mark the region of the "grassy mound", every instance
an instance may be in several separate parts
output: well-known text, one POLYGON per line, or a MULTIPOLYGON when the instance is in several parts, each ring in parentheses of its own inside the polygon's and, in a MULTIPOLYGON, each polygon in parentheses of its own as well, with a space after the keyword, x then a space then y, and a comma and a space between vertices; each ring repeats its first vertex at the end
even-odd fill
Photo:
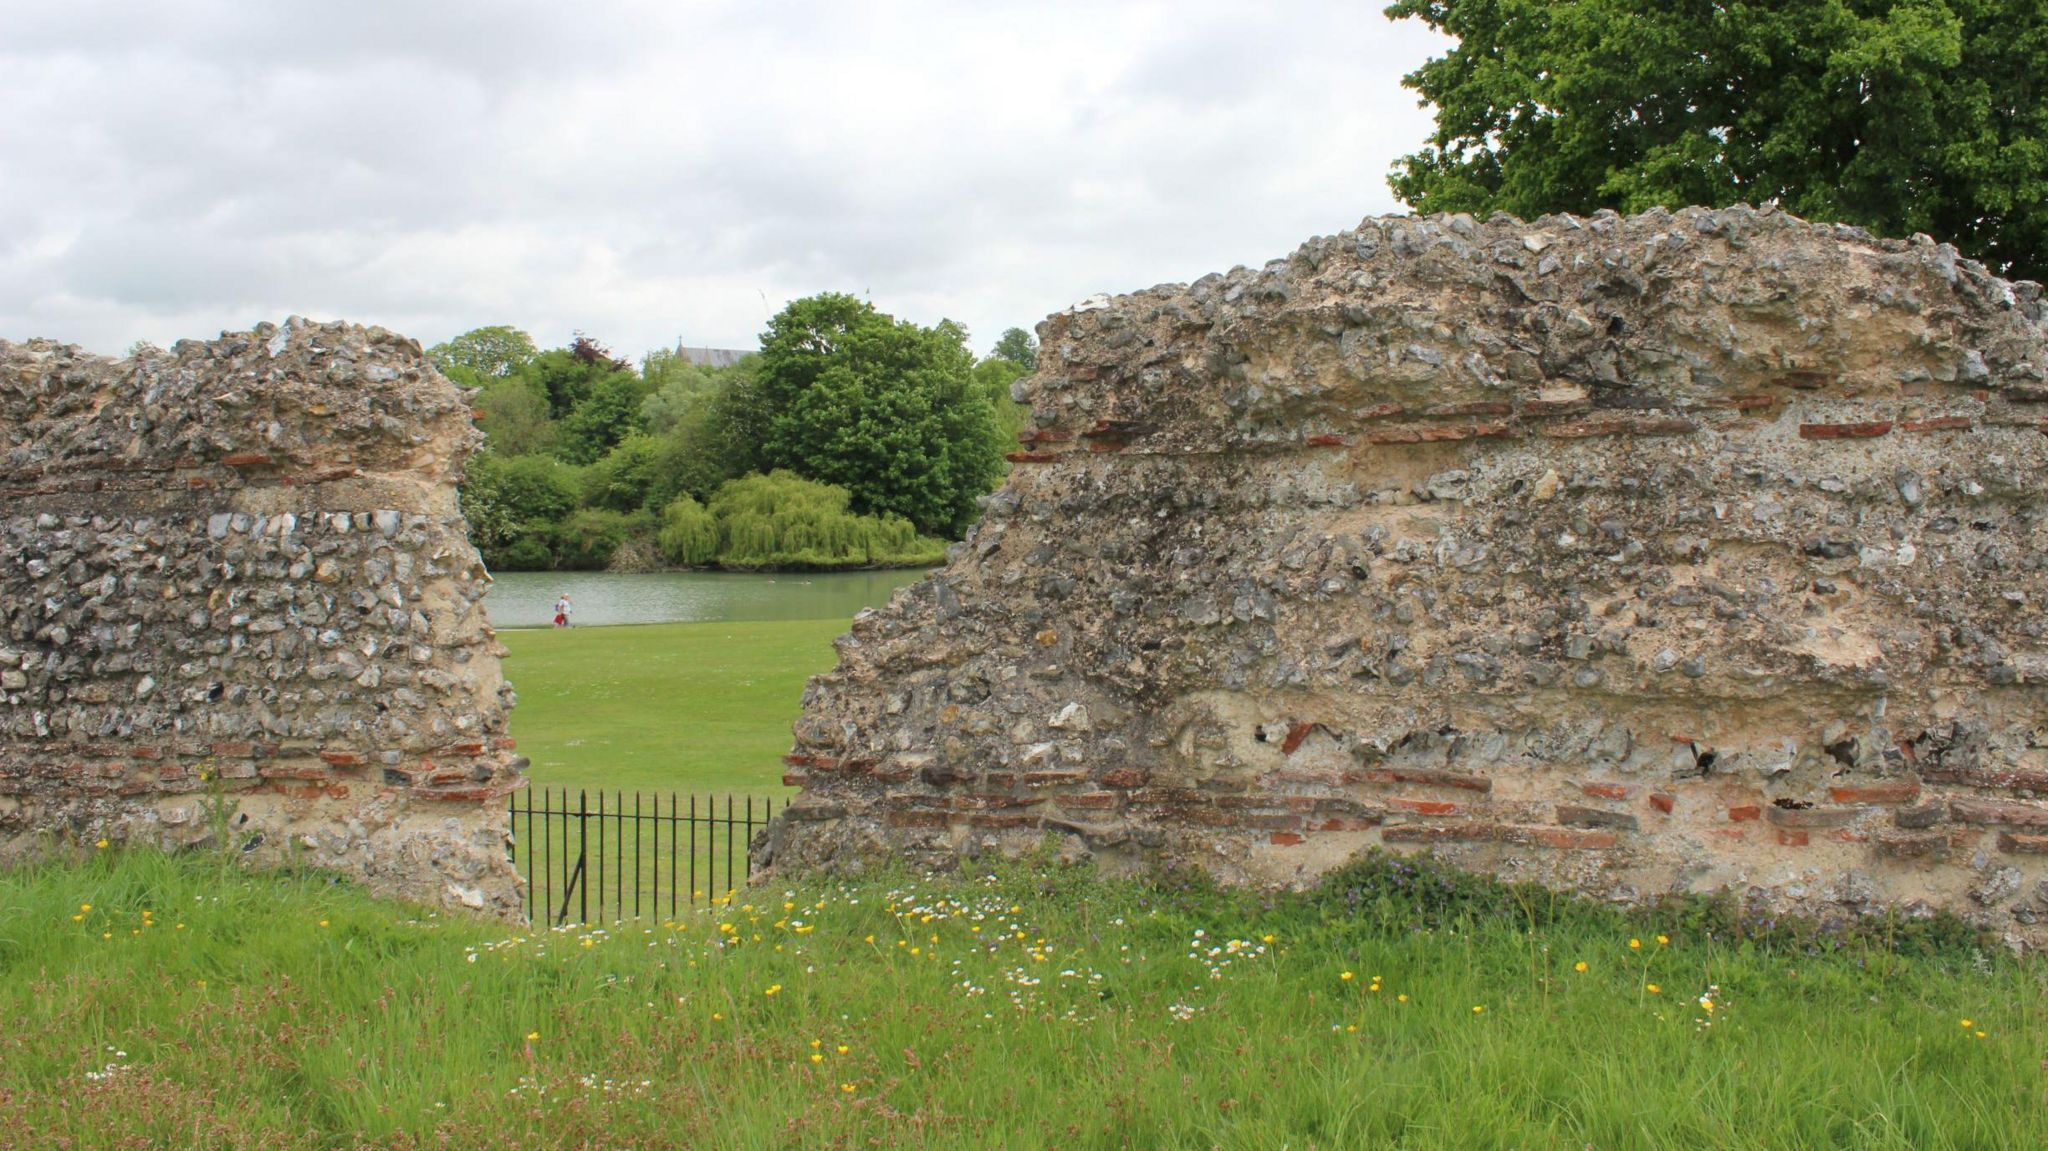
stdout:
POLYGON ((1706 906, 1634 915, 1385 861, 1370 861, 1299 897, 1103 882, 1086 872, 1007 867, 990 876, 937 881, 900 876, 753 891, 679 920, 526 934, 374 900, 321 876, 247 875, 204 858, 104 852, 77 863, 0 873, 0 1145, 26 1147, 774 1147, 2037 1148, 2048 966, 1978 951, 1964 936, 1923 929, 1892 937, 1750 936, 1739 919, 1706 906))

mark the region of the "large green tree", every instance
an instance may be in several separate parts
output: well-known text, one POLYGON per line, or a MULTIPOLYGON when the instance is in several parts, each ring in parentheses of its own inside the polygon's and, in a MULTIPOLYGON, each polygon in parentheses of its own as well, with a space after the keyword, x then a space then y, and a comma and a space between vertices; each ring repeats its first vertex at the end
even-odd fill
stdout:
POLYGON ((503 324, 473 329, 429 349, 427 355, 444 374, 466 386, 480 386, 514 375, 533 361, 538 353, 532 338, 520 329, 503 324))
POLYGON ((2039 279, 2048 271, 2048 6, 2031 0, 1398 0, 1385 9, 1390 18, 1416 18, 1459 42, 1403 79, 1435 109, 1436 129, 1424 149, 1397 162, 1390 180, 1397 195, 1418 211, 1541 213, 1778 200, 1788 210, 1808 218, 1855 223, 1889 235, 1930 232, 2007 275, 2039 279))
POLYGON ((1035 371, 1038 348, 1037 338, 1020 327, 1010 327, 1003 332, 991 350, 990 357, 1009 361, 1022 368, 1025 373, 1035 371))
POLYGON ((592 395, 600 383, 622 376, 638 381, 630 362, 614 356, 601 344, 578 331, 569 346, 540 353, 515 373, 537 386, 548 400, 552 417, 559 419, 567 416, 592 395))
POLYGON ((1002 465, 991 404, 970 378, 974 361, 957 324, 928 328, 891 318, 851 295, 827 293, 793 302, 772 319, 763 339, 758 372, 749 393, 728 402, 760 430, 760 464, 848 489, 856 513, 901 515, 924 533, 957 537, 975 517, 977 499, 992 488, 1002 465))

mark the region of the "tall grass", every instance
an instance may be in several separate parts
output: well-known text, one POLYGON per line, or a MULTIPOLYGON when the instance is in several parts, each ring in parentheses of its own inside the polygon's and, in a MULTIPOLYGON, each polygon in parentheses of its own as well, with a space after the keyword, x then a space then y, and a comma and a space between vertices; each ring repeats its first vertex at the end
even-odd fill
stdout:
POLYGON ((1966 933, 1756 934, 1739 917, 1702 904, 1637 915, 1374 860, 1304 896, 1222 892, 1191 884, 1106 882, 1085 871, 1008 865, 989 876, 773 886, 678 920, 529 934, 381 902, 320 876, 219 874, 207 860, 106 852, 80 862, 0 873, 0 1147, 464 1147, 2029 1148, 2040 1147, 2048 1005, 2043 965, 1977 949, 1966 933))

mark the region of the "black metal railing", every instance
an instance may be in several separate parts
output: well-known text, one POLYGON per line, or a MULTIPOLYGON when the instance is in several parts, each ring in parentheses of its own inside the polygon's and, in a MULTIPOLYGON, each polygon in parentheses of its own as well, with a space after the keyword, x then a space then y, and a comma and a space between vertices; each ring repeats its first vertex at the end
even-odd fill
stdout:
POLYGON ((609 923, 648 915, 674 917, 683 909, 710 901, 743 886, 749 874, 748 844, 773 814, 774 801, 767 798, 561 789, 527 789, 510 796, 511 860, 526 881, 526 909, 530 922, 549 925, 609 923))

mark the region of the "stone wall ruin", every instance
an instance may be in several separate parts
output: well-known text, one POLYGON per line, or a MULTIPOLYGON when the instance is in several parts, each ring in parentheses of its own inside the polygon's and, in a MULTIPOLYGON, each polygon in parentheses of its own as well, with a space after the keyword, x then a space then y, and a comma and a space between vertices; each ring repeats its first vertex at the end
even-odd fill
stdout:
POLYGON ((1034 414, 1012 476, 944 570, 855 622, 835 669, 809 686, 787 777, 804 791, 757 850, 775 869, 850 868, 893 854, 933 867, 1056 840, 1119 870, 1178 860, 1239 882, 1303 882, 1368 848, 1430 853, 1468 868, 1629 900, 1669 891, 1733 890, 1768 908, 1814 913, 1950 909, 2014 942, 2043 943, 2048 900, 2048 350, 2039 285, 2004 282, 1925 236, 1899 242, 1743 207, 1619 216, 1375 218, 1262 267, 1087 303, 1045 321, 1039 370, 1017 389, 1034 414))
POLYGON ((522 783, 504 728, 511 697, 480 602, 489 580, 467 537, 454 486, 479 439, 464 394, 432 368, 416 343, 383 330, 294 320, 114 361, 46 341, 0 344, 0 859, 101 838, 176 847, 212 841, 260 860, 301 862, 353 874, 379 892, 506 916, 520 915, 520 884, 506 859, 506 793, 522 783))

